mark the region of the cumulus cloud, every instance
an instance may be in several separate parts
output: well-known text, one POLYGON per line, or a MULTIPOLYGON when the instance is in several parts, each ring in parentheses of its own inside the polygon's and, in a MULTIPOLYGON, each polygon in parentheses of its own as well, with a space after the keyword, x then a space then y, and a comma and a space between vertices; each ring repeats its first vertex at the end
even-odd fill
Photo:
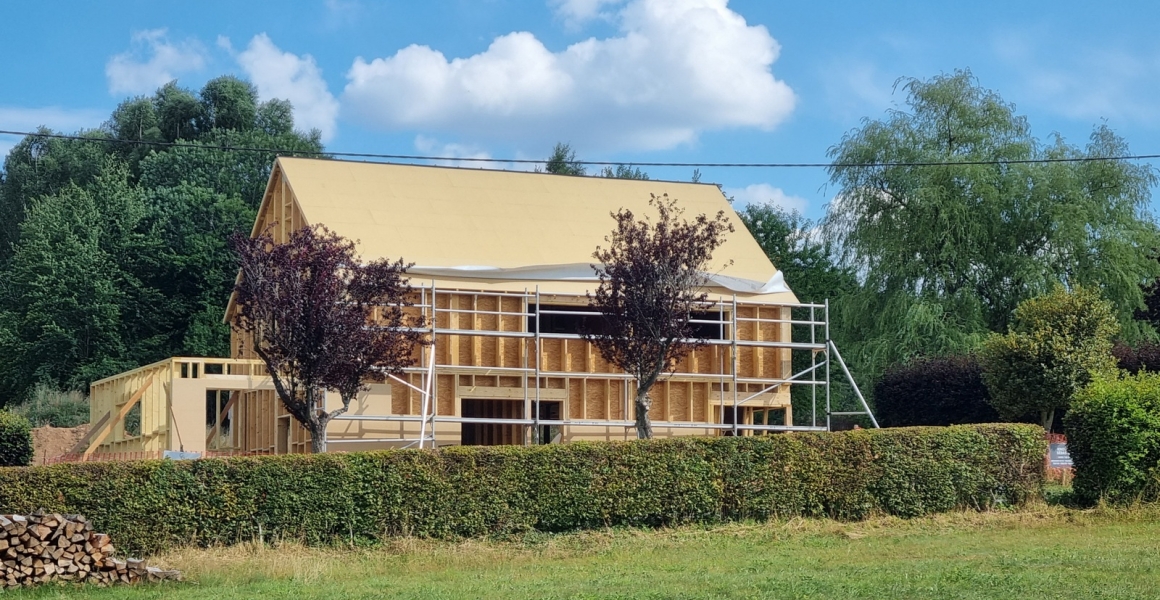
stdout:
POLYGON ((1153 128, 1160 127, 1160 106, 1153 100, 1160 89, 1160 52, 1153 48, 1123 48, 1111 43, 1097 47, 1078 47, 1073 44, 1063 49, 1055 47, 1055 41, 1045 32, 1031 33, 1020 32, 997 35, 992 44, 993 51, 1017 76, 1015 87, 1017 97, 1024 98, 1020 103, 1042 107, 1056 114, 1070 119, 1095 121, 1105 119, 1153 128))
POLYGON ((151 92, 182 74, 201 70, 206 64, 206 53, 204 47, 194 39, 174 43, 169 40, 166 28, 133 32, 131 40, 131 46, 128 51, 114 56, 107 62, 105 71, 110 94, 141 94, 151 92))
POLYGON ((596 18, 611 19, 613 14, 604 10, 605 8, 622 4, 624 0, 550 0, 549 4, 553 7, 557 15, 570 27, 575 28, 596 18))
POLYGON ((766 183, 759 183, 740 188, 731 188, 727 187, 723 189, 726 196, 733 197, 737 208, 750 204, 761 204, 765 203, 772 204, 786 210, 804 212, 807 206, 807 200, 801 197, 788 194, 783 190, 766 183))
MULTIPOLYGON (((470 57, 450 59, 429 46, 411 45, 386 58, 356 59, 349 72, 342 101, 344 114, 365 124, 385 130, 419 130, 430 134, 449 133, 463 140, 507 141, 522 149, 549 147, 554 141, 569 140, 574 146, 591 151, 666 149, 695 141, 701 132, 734 128, 772 129, 792 111, 795 101, 793 90, 770 72, 781 48, 763 25, 752 26, 727 7, 727 0, 632 0, 615 15, 620 35, 604 39, 591 38, 554 53, 529 32, 514 32, 496 38, 485 51, 470 57)), ((563 2, 577 10, 604 3, 563 2)))
POLYGON ((492 156, 480 147, 471 144, 445 143, 431 137, 420 135, 415 138, 414 145, 417 151, 428 156, 446 157, 452 160, 443 160, 433 161, 435 165, 476 168, 503 168, 503 163, 477 160, 453 160, 466 158, 475 159, 488 159, 492 156))
MULTIPOLYGON (((301 129, 319 129, 325 142, 335 134, 339 103, 329 90, 313 57, 309 55, 300 56, 280 50, 266 34, 262 33, 253 38, 245 50, 236 55, 236 59, 250 80, 255 84, 262 99, 276 98, 289 100, 293 106, 295 125, 301 129)), ((219 46, 230 48, 229 41, 219 38, 219 46)))

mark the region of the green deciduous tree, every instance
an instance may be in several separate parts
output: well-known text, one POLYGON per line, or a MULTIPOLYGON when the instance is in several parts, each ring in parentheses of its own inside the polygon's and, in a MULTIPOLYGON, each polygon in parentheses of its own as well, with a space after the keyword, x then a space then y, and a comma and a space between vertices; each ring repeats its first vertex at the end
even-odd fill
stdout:
POLYGON ((1094 288, 1077 287, 1072 292, 1058 286, 1048 294, 1022 302, 1016 310, 1010 332, 1004 335, 992 334, 983 345, 981 353, 984 380, 991 395, 991 402, 1003 417, 1014 421, 1030 413, 1039 415, 1042 426, 1050 432, 1056 410, 1065 409, 1078 391, 1097 377, 1115 375, 1116 362, 1112 354, 1113 337, 1119 332, 1119 326, 1110 303, 1101 299, 1094 288))
POLYGON ((640 180, 649 180, 649 175, 638 167, 633 167, 629 165, 619 164, 614 167, 610 166, 605 166, 601 171, 601 176, 607 178, 629 179, 640 180))
POLYGON ((30 136, 18 143, 5 160, 5 176, 0 182, 0 348, 27 355, 0 367, 1 402, 25 397, 34 383, 44 382, 57 387, 83 389, 94 378, 173 355, 220 355, 228 350, 228 330, 221 320, 237 268, 225 241, 232 232, 249 230, 261 201, 275 155, 322 151, 318 133, 294 132, 291 104, 281 99, 258 104, 252 85, 234 77, 212 79, 198 95, 171 82, 149 97, 130 98, 119 105, 99 131, 83 132, 84 141, 30 136), (271 148, 286 152, 237 152, 222 147, 271 148), (136 142, 182 142, 182 147, 152 146, 136 142))
POLYGON ((576 154, 569 144, 563 143, 557 143, 547 161, 544 170, 549 173, 557 174, 582 176, 586 174, 586 170, 584 166, 577 162, 576 154))
POLYGON ((1028 163, 1019 161, 1105 157, 1128 154, 1127 144, 1104 125, 1094 129, 1086 149, 1070 145, 1058 137, 1044 144, 1031 135, 1028 122, 995 92, 982 88, 968 70, 924 80, 902 81, 907 97, 905 110, 891 110, 883 120, 867 120, 831 148, 831 181, 839 188, 824 223, 824 233, 839 245, 845 265, 857 270, 862 284, 841 301, 840 323, 859 372, 873 374, 910 356, 959 353, 977 346, 989 332, 1006 330, 1016 306, 1023 300, 1048 292, 1057 284, 1098 286, 1130 339, 1150 333, 1131 318, 1142 305, 1141 284, 1158 276, 1158 264, 1150 258, 1160 239, 1146 209, 1156 177, 1149 167, 1118 161, 1028 163), (915 163, 961 163, 942 166, 909 166, 915 163))
POLYGON ((795 211, 788 211, 769 203, 752 203, 737 213, 739 218, 756 240, 775 267, 781 271, 787 284, 802 302, 817 303, 842 297, 856 289, 858 283, 852 268, 837 263, 833 244, 817 230, 817 224, 795 211))

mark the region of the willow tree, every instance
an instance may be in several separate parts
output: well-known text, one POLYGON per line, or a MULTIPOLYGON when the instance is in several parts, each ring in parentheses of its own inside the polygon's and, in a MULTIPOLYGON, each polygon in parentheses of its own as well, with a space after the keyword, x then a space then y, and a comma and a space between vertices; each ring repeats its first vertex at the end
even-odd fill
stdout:
POLYGON ((712 264, 712 254, 725 240, 725 233, 735 231, 722 210, 712 217, 702 214, 690 221, 685 219, 677 201, 665 195, 650 198, 650 204, 657 212, 656 220, 638 216, 626 208, 614 213, 615 227, 606 239, 608 247, 598 247, 593 256, 598 262, 593 267, 600 282, 589 298, 590 307, 604 316, 602 326, 584 334, 606 360, 634 378, 637 387, 634 403, 637 438, 652 438, 650 391, 661 377, 676 366, 677 362, 702 343, 691 321, 695 312, 710 308, 705 289, 712 264))
POLYGON ((1057 135, 1045 144, 1031 135, 1028 121, 995 92, 981 87, 968 70, 924 80, 912 79, 899 82, 907 94, 905 110, 891 110, 882 120, 867 120, 830 149, 830 177, 838 190, 824 223, 824 232, 841 247, 843 261, 859 273, 860 286, 840 301, 840 333, 864 373, 879 373, 887 365, 914 355, 952 353, 976 347, 988 333, 1006 331, 1016 306, 1025 299, 1044 294, 1058 284, 1099 286, 1129 338, 1148 334, 1131 317, 1144 304, 1140 285, 1158 276, 1158 264, 1150 257, 1158 246, 1157 229, 1146 212, 1155 175, 1149 167, 1118 160, 1097 160, 1128 154, 1127 143, 1105 126, 1096 127, 1085 148, 1070 145, 1057 135))

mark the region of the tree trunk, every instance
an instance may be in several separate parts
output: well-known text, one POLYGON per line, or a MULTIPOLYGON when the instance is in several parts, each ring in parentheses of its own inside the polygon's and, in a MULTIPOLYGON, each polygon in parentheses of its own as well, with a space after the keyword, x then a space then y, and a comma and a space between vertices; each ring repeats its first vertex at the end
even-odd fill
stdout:
POLYGON ((328 420, 317 420, 312 422, 310 427, 311 437, 311 454, 317 454, 325 453, 327 449, 326 429, 327 429, 328 420))
POLYGON ((1054 419, 1055 409, 1045 410, 1041 411, 1041 424, 1047 433, 1051 433, 1052 428, 1054 419))
POLYGON ((651 399, 649 396, 649 388, 638 389, 635 399, 635 423, 638 439, 651 439, 653 434, 649 411, 651 407, 651 399))

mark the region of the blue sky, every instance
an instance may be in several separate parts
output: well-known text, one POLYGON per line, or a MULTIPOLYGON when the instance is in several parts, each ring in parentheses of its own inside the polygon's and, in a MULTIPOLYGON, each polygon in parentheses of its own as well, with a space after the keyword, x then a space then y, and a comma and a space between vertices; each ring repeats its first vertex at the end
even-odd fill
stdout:
MULTIPOLYGON (((376 2, 364 0, 158 2, 121 0, 113 2, 5 2, 0 11, 0 129, 28 130, 42 124, 64 131, 96 126, 128 95, 147 94, 170 78, 195 89, 214 76, 230 72, 253 79, 263 97, 288 97, 295 105, 298 124, 322 129, 328 150, 541 159, 557 140, 571 142, 583 158, 593 160, 702 162, 815 162, 863 117, 877 117, 903 100, 892 88, 898 77, 925 77, 964 67, 1016 105, 1042 139, 1056 132, 1081 145, 1096 124, 1104 121, 1128 140, 1135 153, 1160 153, 1160 2, 775 2, 752 0, 447 0, 376 2)), ((703 169, 702 180, 721 183, 741 201, 774 201, 817 218, 833 193, 823 169, 747 170, 703 169)), ((692 170, 648 168, 653 177, 687 179, 692 170)), ((0 152, 6 152, 16 138, 0 136, 0 152)))

